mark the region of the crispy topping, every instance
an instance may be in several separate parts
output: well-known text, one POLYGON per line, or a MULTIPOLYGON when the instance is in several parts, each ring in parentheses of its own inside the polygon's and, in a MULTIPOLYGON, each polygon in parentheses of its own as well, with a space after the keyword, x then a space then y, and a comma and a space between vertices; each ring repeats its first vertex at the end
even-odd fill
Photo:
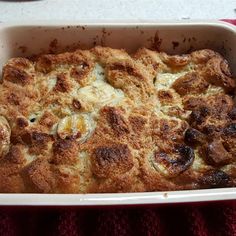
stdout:
POLYGON ((191 128, 190 128, 186 130, 184 138, 185 142, 189 144, 190 145, 195 145, 203 143, 205 139, 204 134, 203 134, 199 131, 195 129, 191 128))
POLYGON ((0 192, 82 193, 95 192, 125 192, 169 190, 231 186, 236 186, 235 170, 236 152, 236 116, 234 96, 235 83, 227 63, 221 55, 211 50, 200 50, 184 55, 169 55, 165 53, 142 48, 132 55, 123 50, 100 46, 89 50, 78 50, 71 52, 38 56, 31 60, 23 58, 14 58, 9 60, 3 69, 3 77, 0 83, 0 192))
POLYGON ((227 187, 230 183, 230 177, 224 172, 220 170, 211 170, 207 172, 200 178, 199 183, 202 188, 214 188, 227 187))

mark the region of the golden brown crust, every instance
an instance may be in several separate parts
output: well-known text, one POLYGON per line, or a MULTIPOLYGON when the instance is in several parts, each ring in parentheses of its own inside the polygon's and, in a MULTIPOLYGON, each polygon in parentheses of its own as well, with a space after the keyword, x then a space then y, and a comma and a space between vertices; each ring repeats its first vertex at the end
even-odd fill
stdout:
POLYGON ((234 102, 235 81, 232 77, 227 62, 219 53, 206 49, 182 55, 172 55, 141 48, 133 55, 129 55, 125 50, 114 49, 99 46, 89 50, 81 50, 53 55, 43 55, 33 61, 23 58, 13 58, 3 67, 3 79, 0 85, 0 192, 76 193, 119 192, 129 192, 207 188, 236 186, 236 110, 234 102))

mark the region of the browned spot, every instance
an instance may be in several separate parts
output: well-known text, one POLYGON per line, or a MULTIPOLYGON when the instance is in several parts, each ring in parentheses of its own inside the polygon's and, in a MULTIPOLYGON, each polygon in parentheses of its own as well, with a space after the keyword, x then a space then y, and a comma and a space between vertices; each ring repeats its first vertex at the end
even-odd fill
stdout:
POLYGON ((186 143, 192 146, 193 145, 201 144, 204 143, 205 139, 205 138, 204 134, 197 130, 192 128, 190 128, 186 130, 185 134, 184 139, 186 143))
POLYGON ((57 75, 57 80, 56 84, 54 88, 54 91, 57 91, 65 93, 65 92, 69 92, 71 87, 67 77, 66 78, 66 74, 64 73, 60 73, 62 74, 57 75))
POLYGON ((228 125, 223 129, 223 133, 225 136, 232 137, 236 137, 236 123, 232 123, 228 125))
POLYGON ((15 59, 11 59, 11 64, 12 64, 18 68, 23 69, 28 69, 30 67, 31 63, 28 59, 24 58, 13 58, 15 59))
POLYGON ((232 120, 236 120, 236 107, 232 107, 234 108, 228 113, 228 115, 232 120))
POLYGON ((107 107, 103 109, 103 112, 105 112, 107 120, 109 124, 116 134, 117 135, 119 136, 122 135, 129 133, 129 129, 127 124, 124 119, 120 111, 117 109, 113 107, 107 107))
POLYGON ((158 97, 160 101, 160 102, 165 104, 168 103, 172 103, 174 98, 171 92, 166 90, 159 90, 158 93, 158 97))
POLYGON ((55 183, 55 178, 49 164, 47 160, 42 158, 43 159, 38 159, 34 161, 28 166, 25 169, 23 174, 22 174, 27 185, 27 188, 29 192, 34 191, 32 192, 46 193, 50 193, 54 191, 55 183))
POLYGON ((203 49, 205 50, 200 50, 192 52, 191 55, 193 62, 198 63, 205 63, 211 58, 217 55, 217 53, 213 51, 208 49, 203 49))
POLYGON ((141 78, 143 77, 137 69, 137 68, 132 65, 133 64, 118 62, 116 62, 114 63, 110 65, 109 64, 109 69, 112 70, 116 70, 124 72, 122 73, 128 73, 126 74, 131 75, 137 77, 141 77, 141 78))
POLYGON ((192 112, 190 115, 190 119, 189 120, 190 124, 194 126, 202 124, 211 113, 211 111, 209 107, 202 106, 201 108, 200 106, 200 108, 193 111, 192 112))
POLYGON ((229 186, 230 182, 230 177, 224 172, 220 170, 210 170, 203 174, 204 175, 200 178, 199 179, 199 183, 201 188, 212 188, 225 187, 229 186))
POLYGON ((21 117, 18 117, 16 121, 18 127, 23 128, 27 127, 28 126, 28 122, 25 118, 21 117))
POLYGON ((212 84, 215 85, 223 87, 227 92, 231 92, 234 90, 235 86, 235 80, 231 78, 231 74, 229 70, 229 68, 227 62, 223 59, 219 57, 213 57, 208 61, 206 66, 203 71, 203 75, 206 80, 207 81, 212 84))
POLYGON ((25 143, 30 146, 29 152, 32 153, 37 154, 41 154, 48 149, 48 145, 53 139, 53 137, 49 134, 36 131, 32 131, 34 132, 27 132, 23 134, 22 135, 21 137, 24 143, 25 143))
POLYGON ((67 164, 72 165, 74 164, 79 160, 78 155, 78 146, 76 142, 72 140, 64 139, 58 139, 53 145, 53 152, 54 154, 51 161, 54 164, 67 164))
POLYGON ((183 56, 175 55, 167 55, 166 53, 162 53, 161 55, 164 62, 165 63, 169 66, 174 68, 177 67, 182 67, 188 64, 190 60, 189 56, 187 55, 181 55, 183 56))
POLYGON ((220 140, 214 140, 214 141, 204 146, 202 149, 203 156, 204 156, 207 163, 214 166, 219 166, 227 164, 232 160, 232 156, 228 153, 220 140))
POLYGON ((16 164, 21 164, 25 162, 25 159, 23 154, 22 151, 23 146, 19 145, 15 145, 17 146, 11 146, 10 150, 9 151, 4 158, 7 162, 9 162, 13 164, 13 163, 16 164))
POLYGON ((46 111, 40 119, 39 122, 39 124, 47 127, 50 128, 58 121, 58 118, 54 115, 51 113, 46 111))
POLYGON ((133 132, 142 132, 146 123, 147 122, 145 118, 140 116, 131 116, 130 118, 129 116, 129 121, 131 125, 133 130, 135 131, 133 132))
POLYGON ((177 146, 173 151, 172 149, 172 153, 168 153, 160 151, 156 151, 154 154, 154 161, 160 164, 165 166, 165 167, 168 171, 168 176, 170 177, 174 177, 179 174, 186 170, 190 167, 193 162, 194 158, 194 153, 193 149, 185 145, 182 144, 177 146))
POLYGON ((7 95, 7 100, 10 104, 18 106, 19 104, 20 106, 20 98, 14 93, 10 93, 8 97, 7 95))
POLYGON ((183 99, 184 109, 191 110, 197 109, 199 107, 203 105, 201 104, 205 104, 205 103, 204 99, 197 97, 186 97, 186 98, 184 97, 183 99))
POLYGON ((6 80, 10 81, 10 82, 18 84, 22 86, 29 84, 32 79, 32 77, 24 71, 20 69, 13 67, 9 65, 8 65, 4 67, 3 72, 3 79, 6 80))
POLYGON ((82 80, 90 73, 90 69, 91 69, 90 65, 84 61, 81 61, 77 67, 73 67, 71 70, 70 75, 71 77, 76 79, 77 81, 77 82, 81 83, 81 79, 82 80))
POLYGON ((133 164, 132 157, 129 149, 127 145, 123 144, 114 144, 116 145, 106 146, 101 146, 97 148, 93 151, 92 158, 93 172, 99 177, 106 177, 111 176, 116 174, 120 174, 124 173, 128 171, 132 168, 133 164))
POLYGON ((192 72, 190 73, 185 74, 187 75, 182 76, 176 80, 172 86, 177 92, 178 93, 183 96, 184 95, 192 93, 192 94, 196 94, 203 93, 208 88, 209 84, 201 77, 200 77, 198 72, 192 72))

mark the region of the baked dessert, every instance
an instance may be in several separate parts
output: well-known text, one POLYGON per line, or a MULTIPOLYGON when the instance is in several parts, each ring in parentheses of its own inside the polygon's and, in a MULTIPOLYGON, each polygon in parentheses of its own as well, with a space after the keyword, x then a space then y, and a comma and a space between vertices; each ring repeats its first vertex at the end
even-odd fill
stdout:
POLYGON ((85 193, 108 192, 130 192, 193 189, 236 186, 236 108, 234 104, 235 83, 226 60, 218 53, 208 49, 196 51, 185 55, 172 55, 143 48, 139 49, 134 55, 129 55, 126 51, 97 46, 90 50, 81 50, 54 55, 43 55, 32 61, 25 58, 14 58, 9 60, 4 67, 0 88, 1 95, 0 100, 0 192, 43 193, 85 193))

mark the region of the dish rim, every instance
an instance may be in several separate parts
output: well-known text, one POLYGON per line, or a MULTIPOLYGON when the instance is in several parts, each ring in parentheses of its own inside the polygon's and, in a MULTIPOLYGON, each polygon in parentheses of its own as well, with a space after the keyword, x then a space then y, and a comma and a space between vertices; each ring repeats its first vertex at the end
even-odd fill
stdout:
MULTIPOLYGON (((236 200, 236 187, 231 188, 210 189, 171 191, 150 192, 134 193, 107 193, 85 194, 47 194, 15 193, 17 194, 9 193, 0 193, 0 205, 5 206, 99 206, 132 205, 155 204, 184 203, 230 200, 236 200)), ((228 30, 232 32, 236 37, 236 26, 226 22, 216 20, 208 21, 183 20, 177 21, 141 21, 143 22, 135 21, 118 21, 105 21, 101 22, 85 21, 58 21, 49 21, 17 22, 0 22, 0 30, 9 27, 29 27, 27 26, 37 27, 41 26, 43 27, 80 26, 101 28, 106 27, 120 28, 121 27, 130 28, 138 26, 147 28, 155 26, 162 27, 187 27, 191 26, 200 27, 210 26, 228 30)))

